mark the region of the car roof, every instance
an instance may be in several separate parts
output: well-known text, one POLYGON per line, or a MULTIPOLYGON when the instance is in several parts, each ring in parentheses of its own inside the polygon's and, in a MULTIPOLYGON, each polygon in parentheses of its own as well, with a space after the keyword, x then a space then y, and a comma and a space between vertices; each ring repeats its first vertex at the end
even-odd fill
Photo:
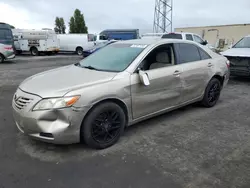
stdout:
POLYGON ((143 38, 141 39, 128 40, 120 41, 119 41, 115 43, 123 44, 127 44, 144 45, 154 45, 168 43, 183 43, 198 44, 192 41, 177 39, 160 39, 156 38, 158 39, 152 38, 143 38))
POLYGON ((189 34, 194 35, 192 34, 198 35, 196 33, 186 32, 171 32, 169 33, 165 33, 168 34, 189 34))

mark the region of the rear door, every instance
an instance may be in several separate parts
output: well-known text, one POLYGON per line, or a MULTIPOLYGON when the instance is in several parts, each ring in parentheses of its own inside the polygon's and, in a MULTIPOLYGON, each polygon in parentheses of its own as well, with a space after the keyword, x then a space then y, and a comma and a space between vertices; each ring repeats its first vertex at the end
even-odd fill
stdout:
POLYGON ((184 103, 193 100, 202 96, 206 86, 208 80, 210 75, 209 73, 209 69, 213 66, 211 61, 211 57, 199 47, 193 44, 185 43, 180 43, 176 45, 176 51, 178 52, 178 56, 177 63, 181 65, 183 71, 181 75, 183 90, 181 102, 184 103))

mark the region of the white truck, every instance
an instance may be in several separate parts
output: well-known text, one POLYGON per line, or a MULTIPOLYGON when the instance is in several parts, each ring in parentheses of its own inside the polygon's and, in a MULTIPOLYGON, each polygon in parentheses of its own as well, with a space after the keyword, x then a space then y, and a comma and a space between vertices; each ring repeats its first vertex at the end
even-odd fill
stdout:
POLYGON ((162 39, 175 39, 188 40, 196 42, 202 45, 206 46, 212 50, 214 50, 214 47, 209 44, 208 45, 208 41, 203 39, 202 37, 194 33, 182 32, 170 32, 172 33, 167 33, 163 35, 162 34, 162 39))
POLYGON ((101 35, 87 34, 59 34, 57 35, 60 45, 60 51, 65 52, 75 52, 79 55, 83 55, 83 51, 86 50, 92 49, 96 44, 104 43, 108 42, 107 37, 101 35))
POLYGON ((157 39, 162 38, 163 35, 167 33, 146 33, 141 35, 141 39, 148 38, 156 38, 157 39))
POLYGON ((30 52, 32 56, 37 56, 42 52, 47 53, 45 54, 50 54, 54 52, 57 53, 59 50, 59 41, 58 41, 56 33, 52 30, 37 30, 17 29, 12 29, 13 34, 14 38, 14 44, 17 54, 21 54, 23 52, 30 52))

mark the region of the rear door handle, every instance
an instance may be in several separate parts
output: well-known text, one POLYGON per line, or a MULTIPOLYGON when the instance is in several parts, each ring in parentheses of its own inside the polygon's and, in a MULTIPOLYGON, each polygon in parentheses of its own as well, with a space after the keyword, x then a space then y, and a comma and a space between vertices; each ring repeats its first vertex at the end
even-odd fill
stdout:
POLYGON ((172 74, 176 76, 177 76, 181 74, 181 72, 177 70, 172 74))
POLYGON ((208 67, 212 67, 214 65, 212 63, 208 63, 208 67))

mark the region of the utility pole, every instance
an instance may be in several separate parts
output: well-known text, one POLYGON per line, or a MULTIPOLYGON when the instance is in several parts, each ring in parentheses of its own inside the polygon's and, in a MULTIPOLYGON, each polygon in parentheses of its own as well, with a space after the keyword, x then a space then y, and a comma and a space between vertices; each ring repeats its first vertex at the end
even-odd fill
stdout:
POLYGON ((172 21, 173 13, 172 15, 173 5, 173 0, 155 0, 155 6, 154 21, 153 32, 156 33, 160 33, 172 32, 173 30, 172 21))

